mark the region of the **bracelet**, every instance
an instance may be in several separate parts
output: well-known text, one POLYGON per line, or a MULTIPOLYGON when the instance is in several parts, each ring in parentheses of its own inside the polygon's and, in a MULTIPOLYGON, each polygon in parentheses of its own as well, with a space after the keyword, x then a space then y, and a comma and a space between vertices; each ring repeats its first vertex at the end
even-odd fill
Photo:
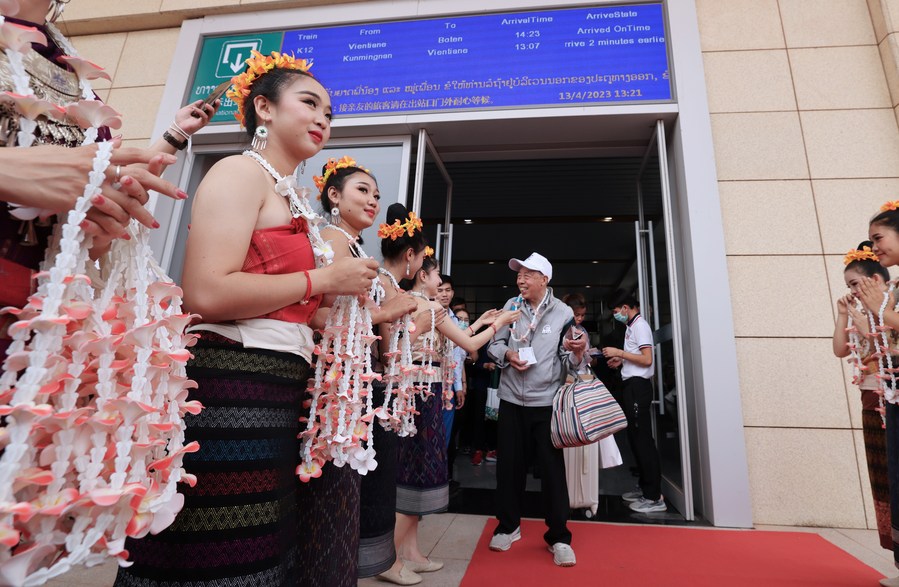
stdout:
POLYGON ((493 330, 494 334, 494 337, 497 333, 497 330, 495 326, 496 325, 491 324, 490 326, 493 330))
POLYGON ((470 336, 474 336, 476 334, 471 326, 468 326, 467 330, 470 332, 470 336))
POLYGON ((307 281, 307 287, 304 295, 300 303, 302 304, 306 304, 310 301, 312 289, 312 283, 310 275, 308 270, 304 270, 302 271, 307 281))
POLYGON ((163 133, 162 137, 164 140, 177 150, 183 150, 187 146, 188 142, 185 140, 184 142, 180 142, 167 130, 163 133))
POLYGON ((191 134, 189 134, 180 127, 177 123, 178 122, 173 121, 170 128, 172 128, 181 135, 187 140, 190 139, 191 134))

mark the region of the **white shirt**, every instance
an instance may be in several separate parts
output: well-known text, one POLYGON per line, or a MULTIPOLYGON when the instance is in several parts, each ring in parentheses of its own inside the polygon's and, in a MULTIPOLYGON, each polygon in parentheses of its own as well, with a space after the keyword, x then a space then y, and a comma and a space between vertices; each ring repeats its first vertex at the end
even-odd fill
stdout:
MULTIPOLYGON (((624 342, 623 349, 625 353, 640 355, 642 349, 648 347, 653 349, 654 345, 651 328, 642 316, 638 314, 634 318, 627 326, 624 342)), ((654 371, 653 365, 646 367, 641 366, 634 363, 625 358, 622 367, 621 374, 623 381, 632 377, 640 377, 645 379, 649 379, 653 377, 654 371)))

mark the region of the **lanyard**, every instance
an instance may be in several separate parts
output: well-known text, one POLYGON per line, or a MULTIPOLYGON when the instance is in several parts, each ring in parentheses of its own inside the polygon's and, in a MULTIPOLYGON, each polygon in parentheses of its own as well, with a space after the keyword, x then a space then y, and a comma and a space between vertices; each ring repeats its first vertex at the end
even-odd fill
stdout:
POLYGON ((542 313, 548 305, 548 301, 550 293, 548 288, 546 294, 534 313, 529 324, 528 328, 521 337, 517 337, 513 328, 510 325, 510 337, 517 342, 522 343, 526 346, 540 318, 542 313))

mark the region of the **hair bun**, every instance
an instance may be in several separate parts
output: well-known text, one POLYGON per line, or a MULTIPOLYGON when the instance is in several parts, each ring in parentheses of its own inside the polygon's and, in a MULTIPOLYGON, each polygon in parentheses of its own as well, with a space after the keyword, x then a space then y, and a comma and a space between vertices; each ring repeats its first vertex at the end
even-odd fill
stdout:
POLYGON ((872 241, 866 240, 867 241, 863 241, 858 245, 857 250, 861 251, 862 250, 866 247, 870 249, 873 249, 873 245, 872 241))
POLYGON ((386 223, 392 225, 394 221, 398 221, 402 222, 405 221, 408 216, 408 212, 405 206, 400 203, 394 203, 388 207, 386 215, 386 223))

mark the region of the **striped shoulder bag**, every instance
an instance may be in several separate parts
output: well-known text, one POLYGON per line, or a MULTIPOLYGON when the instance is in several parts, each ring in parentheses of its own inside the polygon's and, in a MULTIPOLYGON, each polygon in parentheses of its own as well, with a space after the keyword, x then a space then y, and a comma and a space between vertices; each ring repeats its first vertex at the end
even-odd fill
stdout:
POLYGON ((557 448, 566 448, 582 446, 596 442, 621 430, 627 426, 626 418, 623 411, 601 380, 594 376, 587 380, 577 379, 563 384, 553 398, 553 412, 551 422, 551 437, 553 446, 557 448))

